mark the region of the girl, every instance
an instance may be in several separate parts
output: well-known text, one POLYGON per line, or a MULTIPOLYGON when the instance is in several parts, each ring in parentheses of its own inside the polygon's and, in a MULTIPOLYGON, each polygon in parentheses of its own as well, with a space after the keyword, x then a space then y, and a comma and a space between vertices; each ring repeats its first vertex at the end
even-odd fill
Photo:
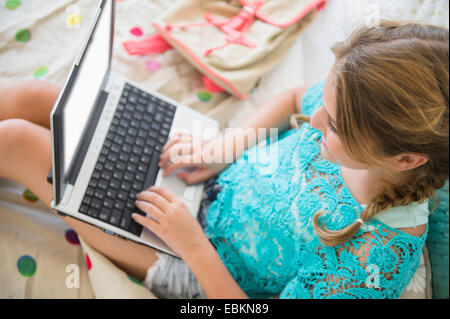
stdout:
MULTIPOLYGON (((87 242, 129 273, 141 279, 156 296, 170 298, 228 298, 269 297, 280 293, 280 298, 398 298, 416 270, 427 233, 428 208, 427 201, 448 179, 449 44, 447 30, 431 26, 385 22, 377 28, 360 28, 345 41, 332 47, 337 59, 325 83, 288 91, 278 96, 242 125, 245 129, 204 144, 226 151, 232 145, 235 164, 190 163, 191 155, 200 155, 201 150, 190 135, 175 135, 163 149, 160 165, 166 175, 182 167, 197 166, 194 172, 181 171, 176 175, 189 184, 206 181, 204 200, 196 220, 180 200, 165 188, 153 187, 138 194, 135 205, 152 217, 134 216, 135 220, 161 237, 182 259, 178 259, 143 246, 108 235, 93 227, 65 216, 66 221, 87 242), (283 132, 278 141, 269 141, 277 146, 277 152, 269 163, 248 160, 259 156, 249 136, 259 128, 288 129, 290 117, 297 128, 283 132), (182 149, 189 151, 180 161, 170 161, 170 155, 182 149), (244 149, 236 146, 238 139, 246 140, 244 149), (308 122, 298 128, 298 120, 308 122)), ((50 168, 50 132, 41 125, 48 127, 48 112, 58 93, 50 88, 28 89, 28 96, 15 93, 16 88, 2 88, 10 94, 0 107, 0 152, 2 158, 0 176, 14 180, 29 188, 48 204, 51 200, 51 188, 45 180, 50 168), (44 121, 41 113, 31 111, 21 115, 24 106, 46 109, 44 121)))

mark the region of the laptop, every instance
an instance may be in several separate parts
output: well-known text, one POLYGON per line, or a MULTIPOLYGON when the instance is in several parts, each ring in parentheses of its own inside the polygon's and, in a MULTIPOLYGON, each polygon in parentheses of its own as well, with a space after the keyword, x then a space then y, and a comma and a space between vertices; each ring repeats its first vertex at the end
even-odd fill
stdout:
POLYGON ((52 166, 50 177, 53 187, 53 196, 51 207, 61 215, 67 215, 100 228, 107 233, 151 247, 178 257, 164 242, 148 229, 144 228, 131 219, 131 214, 135 212, 146 215, 134 206, 136 194, 154 185, 167 187, 184 202, 194 216, 198 213, 204 184, 188 185, 173 173, 163 178, 158 166, 162 149, 171 135, 178 130, 192 133, 199 132, 198 126, 204 127, 201 131, 218 129, 219 125, 217 121, 175 101, 112 72, 110 68, 112 56, 114 33, 115 0, 100 0, 84 40, 61 92, 51 112, 52 166))

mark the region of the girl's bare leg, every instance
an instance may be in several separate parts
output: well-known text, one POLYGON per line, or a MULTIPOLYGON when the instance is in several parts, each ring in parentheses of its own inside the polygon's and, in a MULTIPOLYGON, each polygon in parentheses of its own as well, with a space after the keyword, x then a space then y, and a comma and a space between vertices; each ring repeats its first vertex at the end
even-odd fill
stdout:
POLYGON ((17 118, 24 119, 50 129, 49 114, 59 94, 59 87, 45 81, 39 80, 28 80, 24 81, 0 81, 0 121, 6 119, 17 118))
MULTIPOLYGON (((51 148, 50 131, 44 127, 23 119, 11 118, 0 121, 0 177, 12 180, 28 188, 40 198, 49 207, 52 197, 52 186, 46 182, 46 178, 51 168, 51 148)), ((147 269, 158 259, 154 249, 107 234, 95 227, 67 216, 63 219, 74 230, 92 247, 107 257, 126 272, 141 280, 145 278, 147 269)), ((45 124, 46 118, 48 119, 50 107, 33 114, 32 119, 37 119, 40 124, 45 124), (42 113, 47 113, 43 117, 42 113)), ((20 109, 24 106, 15 102, 9 105, 12 117, 17 115, 14 110, 20 109)), ((0 105, 0 115, 2 110, 0 105)))

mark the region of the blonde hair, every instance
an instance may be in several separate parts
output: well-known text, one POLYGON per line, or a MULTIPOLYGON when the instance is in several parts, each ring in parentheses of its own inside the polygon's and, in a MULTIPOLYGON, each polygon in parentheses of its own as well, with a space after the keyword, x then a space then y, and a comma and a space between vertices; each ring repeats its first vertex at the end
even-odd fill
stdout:
MULTIPOLYGON (((437 198, 434 190, 443 187, 449 175, 449 30, 429 25, 383 21, 379 27, 371 28, 364 27, 357 30, 345 41, 336 44, 331 48, 336 57, 334 80, 337 106, 336 126, 343 149, 353 159, 359 162, 382 168, 391 174, 382 159, 404 153, 413 153, 425 155, 428 159, 427 163, 407 172, 408 183, 398 186, 390 185, 386 180, 383 184, 383 191, 375 196, 361 214, 361 221, 366 222, 380 212, 396 206, 408 205, 413 202, 422 202, 431 197, 437 198)), ((328 246, 337 246, 351 239, 360 228, 362 222, 358 221, 341 230, 333 231, 319 225, 319 217, 325 212, 317 212, 313 218, 313 225, 322 243, 328 246)), ((310 122, 308 117, 296 113, 291 119, 291 124, 298 128, 298 120, 310 122)))

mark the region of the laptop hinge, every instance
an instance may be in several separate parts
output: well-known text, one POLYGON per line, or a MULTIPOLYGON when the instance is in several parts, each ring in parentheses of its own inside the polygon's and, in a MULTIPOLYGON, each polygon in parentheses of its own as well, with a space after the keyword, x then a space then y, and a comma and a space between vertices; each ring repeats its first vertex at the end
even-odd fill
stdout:
POLYGON ((104 89, 107 93, 110 93, 112 89, 113 85, 113 75, 112 77, 111 72, 108 71, 106 75, 106 79, 105 84, 106 82, 104 89))

